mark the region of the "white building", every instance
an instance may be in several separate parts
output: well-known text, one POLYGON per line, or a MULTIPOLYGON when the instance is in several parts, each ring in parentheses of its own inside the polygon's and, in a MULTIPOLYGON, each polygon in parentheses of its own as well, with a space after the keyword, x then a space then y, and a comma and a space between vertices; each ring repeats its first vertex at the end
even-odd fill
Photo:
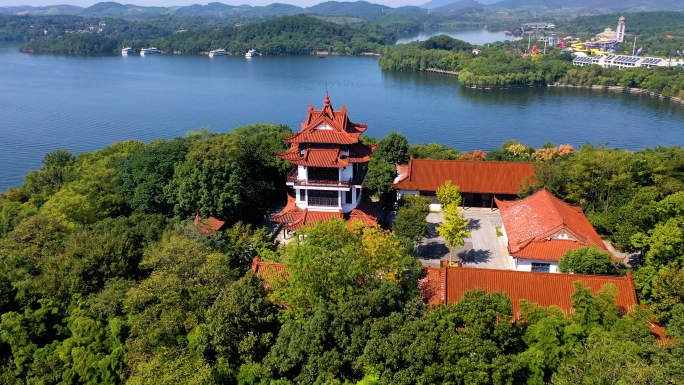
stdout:
POLYGON ((282 223, 287 231, 296 230, 308 224, 334 217, 348 219, 359 219, 367 226, 374 226, 377 222, 378 206, 363 199, 361 192, 367 169, 374 147, 362 144, 358 137, 366 130, 368 126, 350 122, 344 105, 339 111, 334 111, 327 93, 323 110, 314 110, 313 106, 309 107, 307 118, 302 124, 302 130, 284 140, 292 146, 285 152, 276 155, 281 159, 288 161, 295 166, 287 176, 287 185, 295 189, 295 197, 288 197, 288 203, 281 213, 270 218, 275 222, 282 223))
POLYGON ((594 246, 602 250, 608 251, 600 237, 579 207, 572 206, 557 198, 545 189, 529 197, 518 201, 504 201, 496 200, 497 205, 501 212, 502 220, 502 231, 505 242, 508 246, 508 251, 513 264, 518 271, 532 271, 556 273, 559 260, 569 251, 588 246, 594 246))
POLYGON ((621 16, 619 19, 616 31, 616 40, 619 42, 624 42, 625 40, 625 30, 626 26, 625 21, 626 20, 624 16, 621 16))
POLYGON ((622 55, 611 54, 607 55, 600 54, 592 57, 578 57, 573 60, 573 64, 578 66, 597 65, 605 68, 610 67, 628 68, 635 67, 653 67, 684 66, 684 61, 680 60, 672 60, 663 58, 622 55))

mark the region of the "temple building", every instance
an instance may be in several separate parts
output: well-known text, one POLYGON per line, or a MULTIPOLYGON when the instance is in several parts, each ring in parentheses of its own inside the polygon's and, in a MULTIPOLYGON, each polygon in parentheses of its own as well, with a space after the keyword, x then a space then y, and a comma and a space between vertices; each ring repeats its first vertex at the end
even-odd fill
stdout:
POLYGON ((557 272, 558 261, 570 250, 574 250, 582 247, 593 246, 603 251, 608 251, 601 238, 584 214, 581 208, 567 204, 544 189, 535 194, 519 201, 495 201, 501 212, 503 237, 508 247, 508 251, 516 270, 523 271, 549 272, 553 273, 557 272))
POLYGON ((271 217, 272 221, 282 223, 286 231, 297 230, 308 224, 324 221, 333 217, 349 220, 358 219, 366 226, 375 226, 380 207, 362 196, 362 186, 366 176, 368 163, 375 147, 363 144, 358 138, 369 126, 351 122, 344 105, 337 111, 333 109, 327 93, 322 110, 314 110, 313 106, 309 107, 307 118, 302 124, 301 130, 284 141, 291 144, 290 150, 276 155, 281 159, 289 161, 294 167, 287 177, 287 184, 295 189, 295 197, 288 196, 288 204, 279 214, 271 217))
POLYGON ((436 190, 448 180, 454 185, 459 186, 464 206, 473 207, 494 207, 494 198, 501 199, 515 199, 523 183, 527 180, 534 177, 533 163, 527 162, 503 162, 481 161, 449 160, 417 159, 411 158, 408 165, 396 165, 397 175, 391 187, 397 190, 398 198, 405 194, 418 195, 426 197, 431 200, 430 210, 436 211, 440 210, 441 205, 436 196, 436 190))

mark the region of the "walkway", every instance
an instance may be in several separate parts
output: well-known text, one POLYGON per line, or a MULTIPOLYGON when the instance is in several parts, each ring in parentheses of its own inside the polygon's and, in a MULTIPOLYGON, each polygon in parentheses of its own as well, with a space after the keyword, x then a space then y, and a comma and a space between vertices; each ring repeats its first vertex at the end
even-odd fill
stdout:
MULTIPOLYGON (((465 241, 465 245, 455 249, 453 253, 453 261, 459 261, 465 266, 496 269, 513 269, 507 257, 503 243, 499 241, 496 232, 496 227, 501 227, 502 223, 500 212, 488 209, 470 208, 463 211, 464 217, 471 220, 470 224, 471 234, 465 241)), ((436 228, 438 224, 444 221, 442 213, 430 213, 427 218, 430 225, 430 232, 418 247, 418 257, 424 266, 439 267, 439 260, 449 260, 449 251, 444 242, 443 238, 437 233, 436 228)))

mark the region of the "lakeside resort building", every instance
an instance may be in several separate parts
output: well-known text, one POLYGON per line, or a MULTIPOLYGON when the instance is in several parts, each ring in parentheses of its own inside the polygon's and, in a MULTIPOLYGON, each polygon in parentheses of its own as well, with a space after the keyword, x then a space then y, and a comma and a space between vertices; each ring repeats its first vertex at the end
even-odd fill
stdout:
POLYGON ((272 221, 282 224, 286 235, 307 225, 333 218, 340 218, 350 221, 358 219, 366 226, 376 226, 381 203, 371 202, 369 198, 362 195, 362 186, 366 176, 368 163, 375 147, 366 145, 359 140, 359 136, 366 131, 368 125, 350 122, 345 105, 336 111, 332 106, 327 92, 322 110, 314 110, 313 106, 309 107, 306 120, 301 124, 301 130, 285 140, 291 147, 285 152, 277 154, 278 158, 288 161, 295 166, 287 176, 287 184, 295 189, 295 197, 288 196, 288 204, 279 214, 269 217, 272 221))
POLYGON ((503 162, 447 160, 417 159, 411 158, 408 165, 396 165, 398 175, 391 186, 397 190, 398 198, 405 194, 418 195, 431 199, 430 210, 437 211, 442 207, 436 196, 436 190, 448 180, 454 185, 459 186, 462 197, 462 205, 470 207, 494 207, 494 199, 515 199, 522 184, 529 178, 534 177, 533 163, 525 162, 503 162))
POLYGON ((556 273, 559 260, 564 256, 567 251, 589 246, 594 246, 603 251, 608 251, 599 235, 583 213, 581 208, 567 204, 544 189, 529 197, 518 201, 501 201, 496 198, 496 204, 500 211, 503 223, 501 229, 512 263, 516 270, 521 271, 545 272, 556 273))
POLYGON ((680 60, 672 60, 664 58, 632 56, 626 55, 606 54, 599 54, 593 57, 581 56, 573 59, 573 64, 579 66, 598 65, 605 68, 610 67, 626 68, 639 67, 646 67, 650 68, 655 67, 684 67, 684 61, 680 60))

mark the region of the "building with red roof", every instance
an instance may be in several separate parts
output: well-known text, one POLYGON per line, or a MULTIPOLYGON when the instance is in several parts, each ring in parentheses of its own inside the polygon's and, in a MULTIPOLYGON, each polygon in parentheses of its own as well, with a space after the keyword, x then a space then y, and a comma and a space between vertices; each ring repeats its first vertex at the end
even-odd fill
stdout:
POLYGON ((251 266, 251 270, 253 274, 261 278, 264 282, 264 287, 268 290, 275 280, 283 280, 288 278, 288 275, 286 267, 283 263, 269 262, 261 261, 258 256, 254 258, 251 266))
POLYGON ((438 210, 439 203, 435 196, 436 190, 448 180, 460 187, 464 206, 479 207, 493 207, 493 198, 504 199, 515 199, 522 184, 526 179, 531 178, 535 175, 532 167, 533 163, 527 162, 506 162, 418 159, 411 158, 408 165, 397 165, 397 174, 392 187, 398 190, 399 197, 404 194, 421 195, 431 198, 432 202, 431 209, 438 210))
POLYGON ((634 279, 629 273, 626 277, 570 274, 549 274, 537 272, 459 267, 445 265, 441 268, 435 268, 427 267, 427 275, 420 280, 421 297, 426 301, 432 304, 457 303, 467 290, 482 289, 489 293, 497 292, 507 294, 511 299, 516 320, 520 315, 520 300, 525 299, 546 307, 554 305, 558 306, 567 313, 573 312, 571 295, 575 292, 573 285, 574 281, 580 281, 595 294, 606 284, 614 284, 618 291, 616 302, 622 316, 639 305, 633 281, 634 279))
POLYGON ((544 189, 533 195, 518 201, 501 201, 496 198, 496 203, 501 213, 503 223, 502 228, 504 239, 508 246, 508 251, 517 270, 524 271, 557 272, 558 262, 567 251, 589 246, 595 246, 601 250, 608 251, 601 238, 584 214, 581 208, 567 204, 544 189))
POLYGON ((281 159, 288 161, 295 166, 287 176, 287 185, 294 187, 296 197, 289 197, 286 207, 278 214, 271 217, 272 221, 282 223, 286 231, 298 230, 307 225, 332 218, 359 219, 365 226, 375 226, 380 207, 362 197, 361 190, 366 175, 368 163, 375 147, 366 145, 359 140, 359 136, 367 129, 367 125, 354 123, 349 119, 345 105, 339 110, 333 109, 327 92, 323 108, 317 111, 310 105, 306 119, 301 125, 301 130, 285 140, 291 146, 289 150, 276 155, 281 159))

